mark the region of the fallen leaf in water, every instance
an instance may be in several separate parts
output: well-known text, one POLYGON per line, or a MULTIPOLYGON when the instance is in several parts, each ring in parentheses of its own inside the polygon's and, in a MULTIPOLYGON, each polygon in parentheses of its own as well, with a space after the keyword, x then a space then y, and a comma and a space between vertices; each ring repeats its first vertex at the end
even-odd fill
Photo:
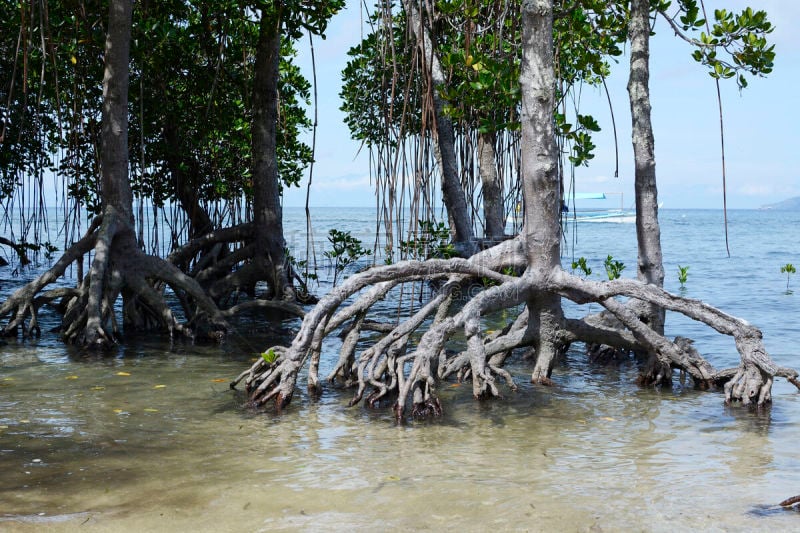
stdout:
POLYGON ((454 383, 449 386, 453 387, 458 387, 462 384, 458 383, 454 383))
POLYGON ((78 379, 78 376, 76 375, 71 375, 69 376, 68 376, 64 379, 73 380, 78 379))
POLYGON ((158 412, 158 409, 150 408, 144 408, 146 409, 142 409, 146 412, 158 412))
POLYGON ((399 481, 400 479, 399 477, 390 475, 386 477, 386 481, 399 481))
POLYGON ((25 424, 30 423, 30 420, 26 419, 23 419, 18 422, 25 424))
POLYGON ((486 330, 485 334, 488 335, 490 335, 496 332, 496 330, 494 330, 488 329, 490 330, 486 330))
POLYGON ((8 426, 6 425, 0 425, 0 429, 8 429, 8 426))
POLYGON ((91 390, 100 391, 105 390, 105 387, 103 386, 95 386, 91 388, 91 390))
POLYGON ((6 377, 2 379, 5 381, 12 381, 15 379, 12 377, 6 377))
POLYGON ((113 412, 119 414, 123 412, 123 410, 121 409, 114 409, 113 412))
POLYGON ((213 379, 210 381, 217 383, 227 382, 228 380, 229 379, 221 378, 216 378, 218 379, 213 379))
POLYGON ((163 384, 159 384, 152 387, 155 389, 160 389, 165 388, 168 386, 163 384))
POLYGON ((126 372, 121 371, 116 373, 117 376, 130 376, 131 374, 127 372, 126 372))
POLYGON ((613 418, 609 417, 601 417, 602 420, 609 421, 617 421, 613 418))

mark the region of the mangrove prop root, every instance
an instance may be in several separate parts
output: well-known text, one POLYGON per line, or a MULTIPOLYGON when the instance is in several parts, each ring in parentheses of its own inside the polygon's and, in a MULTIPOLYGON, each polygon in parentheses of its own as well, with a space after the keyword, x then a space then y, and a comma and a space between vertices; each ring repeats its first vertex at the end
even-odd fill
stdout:
MULTIPOLYGON (((504 355, 492 361, 493 355, 526 346, 546 347, 547 361, 556 358, 561 347, 573 342, 604 344, 622 354, 631 350, 654 355, 647 384, 668 384, 675 369, 691 376, 700 389, 724 382, 726 402, 763 405, 770 402, 773 378, 784 377, 800 389, 797 371, 776 365, 766 353, 759 329, 702 302, 671 294, 660 288, 633 280, 595 281, 584 280, 558 269, 545 273, 525 273, 521 278, 502 275, 471 258, 404 262, 375 267, 352 276, 320 300, 305 316, 299 332, 275 364, 256 363, 233 382, 244 380, 251 403, 261 406, 274 399, 279 410, 286 407, 292 396, 298 371, 322 345, 322 340, 349 322, 353 325, 343 334, 347 345, 329 379, 355 373, 359 389, 351 403, 359 402, 369 385, 373 391, 367 395, 367 403, 374 405, 390 393, 397 393, 393 408, 396 417, 402 418, 408 403, 413 417, 441 414, 441 404, 433 391, 439 380, 451 375, 471 379, 475 398, 498 397, 497 378, 502 378, 513 389, 513 380, 501 367, 504 355), (366 313, 395 286, 401 283, 460 277, 486 277, 497 284, 471 297, 461 309, 449 316, 439 312, 449 296, 445 290, 396 326, 382 328, 379 337, 359 357, 350 352, 367 320, 366 313), (722 334, 733 337, 742 362, 737 369, 716 371, 697 351, 688 338, 667 339, 642 322, 636 312, 615 297, 625 297, 676 312, 707 325, 722 334), (527 303, 529 311, 532 301, 555 295, 583 304, 597 302, 616 320, 612 326, 596 322, 555 317, 548 328, 526 327, 523 320, 499 334, 485 335, 479 321, 485 314, 527 303), (469 345, 464 352, 449 354, 445 351, 446 342, 461 329, 469 345), (424 331, 420 338, 409 344, 412 334, 424 331), (354 295, 354 303, 340 307, 354 295)), ((532 375, 532 382, 550 386, 549 364, 539 364, 532 375)), ((495 259, 491 266, 501 265, 495 259)))
POLYGON ((800 495, 799 495, 786 499, 778 504, 782 507, 789 507, 794 506, 798 504, 800 504, 800 495))

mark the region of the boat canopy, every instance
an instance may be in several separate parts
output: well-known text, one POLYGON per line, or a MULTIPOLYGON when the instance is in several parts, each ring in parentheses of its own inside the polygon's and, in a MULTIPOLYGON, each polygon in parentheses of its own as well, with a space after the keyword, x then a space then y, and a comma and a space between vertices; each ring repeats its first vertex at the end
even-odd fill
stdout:
MULTIPOLYGON (((574 198, 576 200, 599 200, 607 198, 605 193, 599 192, 601 193, 574 193, 574 198)), ((572 199, 573 196, 571 195, 567 197, 567 200, 572 199)))

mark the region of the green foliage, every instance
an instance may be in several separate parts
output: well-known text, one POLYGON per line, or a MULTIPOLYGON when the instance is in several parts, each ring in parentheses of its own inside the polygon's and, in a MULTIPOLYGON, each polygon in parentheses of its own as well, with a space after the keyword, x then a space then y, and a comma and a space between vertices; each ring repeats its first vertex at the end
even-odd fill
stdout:
MULTIPOLYGON (((496 2, 492 0, 439 0, 436 4, 436 22, 431 31, 447 82, 436 89, 446 101, 445 111, 462 132, 490 133, 519 130, 521 21, 518 3, 496 2)), ((385 12, 377 13, 373 19, 374 31, 347 53, 352 57, 343 72, 342 109, 353 136, 369 146, 387 145, 395 146, 400 138, 420 131, 420 113, 427 88, 418 71, 419 65, 412 62, 414 43, 407 38, 405 13, 401 11, 388 18, 385 12)), ((554 22, 559 98, 563 99, 571 86, 583 82, 598 85, 610 71, 607 59, 621 55, 621 45, 626 39, 626 10, 601 0, 565 0, 554 22)), ((580 165, 585 165, 592 156, 591 132, 599 131, 599 125, 589 115, 578 115, 578 126, 569 129, 568 141, 574 144, 571 157, 580 165)))
POLYGON ((786 291, 788 295, 790 293, 789 288, 789 283, 791 275, 796 273, 796 268, 791 263, 787 263, 787 264, 781 267, 780 272, 787 274, 787 280, 786 291))
POLYGON ((678 265, 678 279, 680 283, 681 288, 685 288, 685 284, 688 278, 688 274, 689 266, 686 267, 678 265))
POLYGON ((658 4, 658 10, 674 24, 685 32, 693 32, 700 31, 698 38, 690 39, 695 48, 692 54, 694 60, 709 68, 709 75, 716 79, 727 79, 735 77, 740 89, 746 88, 747 82, 744 73, 759 76, 763 76, 772 72, 775 55, 774 46, 769 44, 765 37, 775 29, 767 18, 766 11, 755 11, 748 6, 737 15, 724 9, 714 10, 714 21, 703 19, 701 7, 696 0, 677 0, 678 13, 671 18, 665 13, 672 3, 664 0, 658 4), (707 31, 700 30, 707 26, 707 31))
POLYGON ((451 242, 451 237, 449 228, 445 223, 441 222, 436 223, 429 220, 418 220, 418 230, 416 236, 406 241, 400 241, 400 249, 406 256, 418 259, 440 258, 444 259, 451 258, 457 255, 454 245, 451 242))
POLYGON ((341 231, 334 229, 330 229, 328 239, 333 248, 322 253, 334 264, 334 277, 333 284, 336 285, 339 273, 343 272, 347 267, 362 258, 371 255, 373 251, 363 248, 361 241, 351 235, 349 231, 341 231))
POLYGON ((592 274, 592 269, 588 266, 587 261, 585 257, 581 257, 576 261, 572 261, 571 267, 573 271, 577 270, 581 271, 583 277, 587 278, 592 274))
MULTIPOLYGON (((159 205, 188 193, 197 201, 228 200, 250 194, 252 69, 258 33, 257 8, 271 9, 275 4, 234 1, 172 0, 165 2, 135 2, 131 45, 129 137, 133 191, 159 205)), ((91 215, 100 212, 98 191, 100 130, 105 29, 108 7, 101 3, 82 3, 79 10, 71 3, 28 3, 0 2, 0 72, 9 73, 8 83, 0 86, 1 113, 14 120, 0 119, 0 198, 8 197, 28 178, 50 170, 65 178, 68 194, 79 201, 91 215), (27 44, 18 50, 17 41, 22 34, 27 44)), ((325 1, 281 1, 287 38, 282 41, 279 84, 280 102, 277 144, 279 176, 284 187, 297 185, 312 157, 310 147, 300 140, 312 123, 305 113, 310 101, 310 84, 291 61, 296 54, 292 42, 307 30, 321 35, 331 16, 343 7, 343 0, 325 1)))
POLYGON ((277 355, 273 348, 269 348, 266 352, 261 353, 260 355, 266 363, 271 364, 273 364, 277 359, 277 355))
POLYGON ((608 255, 604 262, 605 270, 609 280, 620 279, 622 272, 625 268, 625 265, 621 262, 613 259, 612 255, 608 255))

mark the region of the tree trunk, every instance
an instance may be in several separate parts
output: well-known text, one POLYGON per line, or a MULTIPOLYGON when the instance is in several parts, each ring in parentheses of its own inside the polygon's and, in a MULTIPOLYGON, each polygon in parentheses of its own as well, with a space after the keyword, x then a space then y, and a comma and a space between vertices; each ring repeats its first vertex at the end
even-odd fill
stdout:
POLYGON ((196 164, 193 160, 186 161, 181 154, 187 153, 182 148, 179 141, 180 137, 174 124, 165 124, 164 129, 164 137, 168 146, 167 155, 167 162, 172 179, 176 196, 189 221, 189 240, 198 238, 214 229, 212 221, 208 213, 199 202, 196 164))
MULTIPOLYGON (((631 0, 629 31, 631 44, 630 75, 628 84, 632 121, 632 139, 635 162, 636 225, 638 248, 638 262, 637 277, 641 282, 663 287, 664 274, 658 215, 658 206, 653 133, 651 119, 651 110, 649 88, 649 53, 650 21, 649 14, 650 4, 648 0, 631 0)), ((653 330, 660 334, 664 332, 664 310, 652 305, 640 306, 639 313, 648 323, 653 330)))
POLYGON ((485 238, 490 241, 497 242, 504 238, 505 230, 502 189, 496 167, 496 153, 495 149, 496 135, 492 133, 479 133, 477 142, 479 163, 482 186, 483 203, 485 227, 485 238))
MULTIPOLYGON (((528 267, 524 275, 544 281, 560 269, 560 184, 557 168, 557 149, 552 115, 555 107, 555 85, 553 47, 553 13, 552 0, 525 0, 522 6, 522 60, 520 78, 520 87, 522 96, 521 127, 522 184, 525 210, 524 232, 528 267)), ((560 349, 558 337, 563 317, 559 295, 548 292, 536 292, 533 298, 528 301, 529 315, 528 333, 533 337, 537 360, 532 377, 533 382, 548 382, 555 357, 560 349)))
POLYGON ((448 212, 454 244, 461 255, 469 256, 477 252, 477 244, 475 240, 465 195, 458 173, 456 158, 453 124, 444 111, 447 102, 440 96, 440 90, 445 84, 445 77, 430 32, 429 25, 424 22, 417 0, 404 0, 403 4, 408 18, 408 25, 415 36, 422 51, 422 55, 432 83, 432 95, 436 128, 437 149, 441 168, 441 180, 443 200, 448 212))
POLYGON ((278 110, 278 88, 281 34, 281 4, 277 3, 272 9, 262 8, 259 37, 256 52, 253 94, 253 113, 252 136, 254 164, 253 169, 253 189, 255 264, 262 273, 266 271, 273 298, 293 300, 295 296, 291 283, 285 256, 285 244, 282 222, 282 211, 276 149, 278 110))
POLYGON ((109 10, 109 21, 105 49, 105 67, 103 84, 101 171, 103 213, 113 210, 124 220, 133 225, 132 193, 128 176, 128 109, 129 59, 132 18, 132 0, 112 0, 109 10))

